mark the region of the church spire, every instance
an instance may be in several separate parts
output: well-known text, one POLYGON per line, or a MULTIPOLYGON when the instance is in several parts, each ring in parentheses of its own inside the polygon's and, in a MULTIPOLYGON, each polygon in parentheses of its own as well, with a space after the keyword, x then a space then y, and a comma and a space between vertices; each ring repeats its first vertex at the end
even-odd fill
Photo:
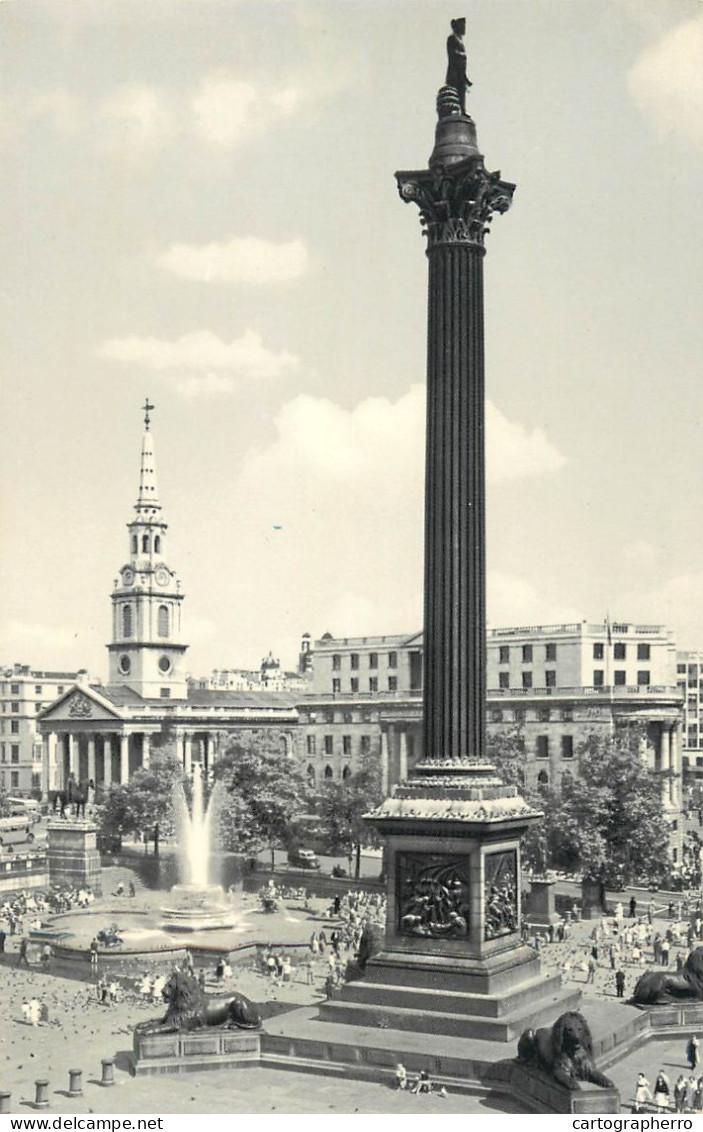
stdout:
POLYGON ((150 414, 154 407, 147 398, 143 407, 144 415, 144 430, 142 442, 138 499, 135 508, 139 516, 146 517, 151 512, 153 517, 161 509, 158 497, 158 490, 156 474, 153 435, 150 430, 150 414))

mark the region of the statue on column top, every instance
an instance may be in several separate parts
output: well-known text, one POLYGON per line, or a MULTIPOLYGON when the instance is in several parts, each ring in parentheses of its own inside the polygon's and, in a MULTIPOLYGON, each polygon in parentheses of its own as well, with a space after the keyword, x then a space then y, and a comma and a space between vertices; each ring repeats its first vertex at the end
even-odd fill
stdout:
POLYGON ((448 62, 446 78, 446 86, 453 88, 457 93, 462 114, 466 114, 465 103, 466 91, 473 85, 467 76, 467 57, 463 40, 466 29, 466 21, 464 17, 451 20, 452 33, 447 40, 447 54, 448 62))

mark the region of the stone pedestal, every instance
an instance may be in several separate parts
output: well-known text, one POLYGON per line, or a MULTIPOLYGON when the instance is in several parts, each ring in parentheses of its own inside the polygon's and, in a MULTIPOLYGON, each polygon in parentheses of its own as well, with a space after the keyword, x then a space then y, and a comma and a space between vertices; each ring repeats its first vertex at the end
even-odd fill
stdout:
POLYGON ((561 923, 561 916, 556 912, 555 903, 555 881, 545 878, 535 878, 531 882, 526 911, 526 916, 531 926, 544 927, 549 927, 561 923))
POLYGON ((582 881, 581 904, 581 913, 582 919, 599 919, 606 914, 605 899, 605 890, 604 886, 601 882, 584 879, 582 881))
POLYGON ((79 888, 88 888, 96 895, 102 895, 100 857, 97 847, 97 827, 93 821, 73 819, 60 819, 49 823, 48 830, 47 859, 50 884, 73 886, 79 888))
POLYGON ((131 1073, 136 1076, 200 1071, 219 1068, 229 1068, 251 1063, 258 1064, 260 1056, 260 1032, 214 1028, 170 1033, 145 1033, 135 1030, 131 1063, 131 1073))

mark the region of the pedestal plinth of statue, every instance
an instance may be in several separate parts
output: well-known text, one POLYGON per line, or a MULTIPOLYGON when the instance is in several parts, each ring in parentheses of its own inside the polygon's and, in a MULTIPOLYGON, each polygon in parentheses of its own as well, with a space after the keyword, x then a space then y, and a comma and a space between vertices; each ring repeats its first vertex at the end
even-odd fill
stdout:
POLYGON ((557 913, 555 905, 555 880, 547 876, 539 876, 531 879, 526 911, 528 921, 532 926, 547 927, 555 925, 561 921, 561 916, 557 913))
POLYGON ((97 826, 93 821, 75 818, 53 820, 48 826, 47 858, 50 884, 55 885, 89 888, 95 895, 102 895, 100 855, 97 846, 97 826))

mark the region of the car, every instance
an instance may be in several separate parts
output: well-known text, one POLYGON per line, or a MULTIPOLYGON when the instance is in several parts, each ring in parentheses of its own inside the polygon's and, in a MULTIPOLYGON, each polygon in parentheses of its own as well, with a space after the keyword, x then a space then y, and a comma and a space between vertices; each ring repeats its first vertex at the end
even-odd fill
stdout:
POLYGON ((310 849, 300 848, 289 853, 289 864, 293 867, 312 870, 320 870, 320 863, 314 851, 310 849))

